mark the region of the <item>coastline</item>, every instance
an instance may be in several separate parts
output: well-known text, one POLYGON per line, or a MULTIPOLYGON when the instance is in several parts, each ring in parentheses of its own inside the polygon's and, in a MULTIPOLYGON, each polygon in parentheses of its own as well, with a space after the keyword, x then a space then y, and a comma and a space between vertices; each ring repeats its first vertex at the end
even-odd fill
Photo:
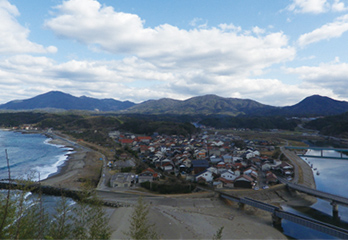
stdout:
POLYGON ((49 175, 47 179, 41 180, 42 184, 57 187, 66 188, 72 190, 80 190, 84 182, 88 180, 96 177, 95 171, 99 168, 99 164, 100 164, 97 160, 100 154, 88 148, 78 144, 65 136, 61 134, 51 132, 49 133, 45 133, 45 135, 51 138, 50 144, 59 145, 69 148, 72 148, 73 150, 68 156, 64 163, 60 165, 57 172, 49 175))

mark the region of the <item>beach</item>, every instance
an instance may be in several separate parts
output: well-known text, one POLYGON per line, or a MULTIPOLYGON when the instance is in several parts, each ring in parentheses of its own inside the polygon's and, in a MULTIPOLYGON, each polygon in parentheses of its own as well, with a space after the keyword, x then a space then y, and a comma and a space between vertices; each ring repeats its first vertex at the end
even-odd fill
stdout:
POLYGON ((77 190, 81 189, 82 185, 86 180, 96 176, 96 171, 100 172, 101 162, 99 159, 101 156, 101 154, 77 143, 69 139, 62 135, 50 134, 48 135, 51 139, 49 144, 62 145, 74 149, 73 153, 69 154, 67 160, 59 168, 58 172, 50 175, 48 178, 42 181, 42 184, 47 185, 58 187, 67 188, 73 190, 77 190))
MULTIPOLYGON (((212 239, 212 236, 217 232, 219 228, 223 227, 223 239, 287 239, 285 235, 280 231, 272 226, 272 219, 270 213, 248 206, 241 210, 236 203, 226 202, 211 194, 203 193, 196 193, 184 195, 159 195, 147 193, 136 189, 119 191, 110 188, 104 184, 97 193, 99 197, 106 201, 110 202, 121 203, 124 207, 114 208, 106 208, 108 216, 110 217, 109 225, 112 231, 112 239, 126 239, 125 233, 130 227, 129 219, 140 195, 150 207, 148 218, 149 223, 155 224, 157 231, 163 239, 212 239)), ((73 141, 60 136, 52 136, 51 143, 70 147, 74 148, 74 152, 60 169, 59 173, 53 175, 41 182, 44 184, 59 187, 68 188, 73 190, 81 188, 82 182, 79 180, 88 178, 91 173, 91 166, 95 166, 96 162, 100 164, 100 153, 94 151, 73 141)), ((284 203, 297 205, 310 204, 311 200, 301 199, 296 195, 292 195, 281 187, 280 189, 272 192, 272 189, 258 191, 244 190, 238 193, 244 196, 255 197, 263 201, 279 206, 284 203)))

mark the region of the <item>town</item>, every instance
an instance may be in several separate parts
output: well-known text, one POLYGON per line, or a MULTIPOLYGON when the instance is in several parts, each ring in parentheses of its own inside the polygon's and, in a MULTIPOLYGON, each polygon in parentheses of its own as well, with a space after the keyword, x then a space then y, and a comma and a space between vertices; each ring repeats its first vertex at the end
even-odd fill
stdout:
POLYGON ((125 153, 119 155, 117 160, 108 162, 108 168, 115 171, 110 180, 110 187, 117 188, 121 188, 135 186, 149 186, 141 183, 152 183, 159 182, 167 176, 179 178, 187 183, 192 182, 205 186, 217 189, 222 189, 245 188, 257 190, 269 188, 271 186, 279 183, 279 176, 291 180, 294 174, 293 167, 286 159, 281 158, 281 152, 276 148, 277 142, 272 142, 265 140, 247 140, 232 134, 224 134, 216 132, 210 133, 206 131, 202 133, 188 137, 174 135, 172 136, 165 136, 157 134, 150 136, 139 136, 129 133, 122 133, 118 131, 109 132, 109 136, 121 145, 124 149, 128 149, 138 154, 139 158, 147 167, 136 173, 129 171, 137 166, 136 161, 133 155, 125 153))

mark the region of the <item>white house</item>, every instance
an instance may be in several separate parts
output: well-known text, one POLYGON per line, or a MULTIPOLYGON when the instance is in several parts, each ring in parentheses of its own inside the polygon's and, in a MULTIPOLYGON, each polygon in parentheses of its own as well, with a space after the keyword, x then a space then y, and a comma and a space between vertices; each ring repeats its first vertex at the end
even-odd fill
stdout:
POLYGON ((207 182, 212 182, 213 180, 213 173, 207 170, 203 172, 195 176, 197 177, 195 177, 196 181, 197 181, 202 178, 203 179, 207 182))
POLYGON ((227 180, 233 181, 239 176, 236 176, 234 172, 231 170, 227 170, 221 173, 221 177, 227 180))

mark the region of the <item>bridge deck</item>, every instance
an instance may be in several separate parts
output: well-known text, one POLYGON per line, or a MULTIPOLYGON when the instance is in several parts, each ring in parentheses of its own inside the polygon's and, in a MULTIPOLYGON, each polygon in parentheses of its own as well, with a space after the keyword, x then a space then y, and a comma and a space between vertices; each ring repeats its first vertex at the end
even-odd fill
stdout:
POLYGON ((235 197, 225 193, 220 193, 220 197, 227 199, 237 202, 250 205, 257 208, 270 212, 275 216, 281 219, 285 219, 292 222, 296 223, 327 234, 336 237, 340 239, 348 239, 348 230, 326 223, 321 222, 317 220, 297 215, 297 214, 287 212, 282 210, 275 206, 255 200, 248 198, 241 198, 235 197))
POLYGON ((288 182, 284 180, 282 180, 287 186, 295 190, 306 193, 313 196, 323 199, 336 202, 337 204, 346 205, 348 206, 348 198, 332 194, 321 191, 314 189, 310 188, 300 185, 288 182))
POLYGON ((308 149, 321 151, 322 150, 331 150, 341 152, 348 152, 348 149, 346 148, 339 148, 323 147, 312 147, 308 146, 308 147, 290 146, 285 146, 286 149, 304 150, 308 149))

